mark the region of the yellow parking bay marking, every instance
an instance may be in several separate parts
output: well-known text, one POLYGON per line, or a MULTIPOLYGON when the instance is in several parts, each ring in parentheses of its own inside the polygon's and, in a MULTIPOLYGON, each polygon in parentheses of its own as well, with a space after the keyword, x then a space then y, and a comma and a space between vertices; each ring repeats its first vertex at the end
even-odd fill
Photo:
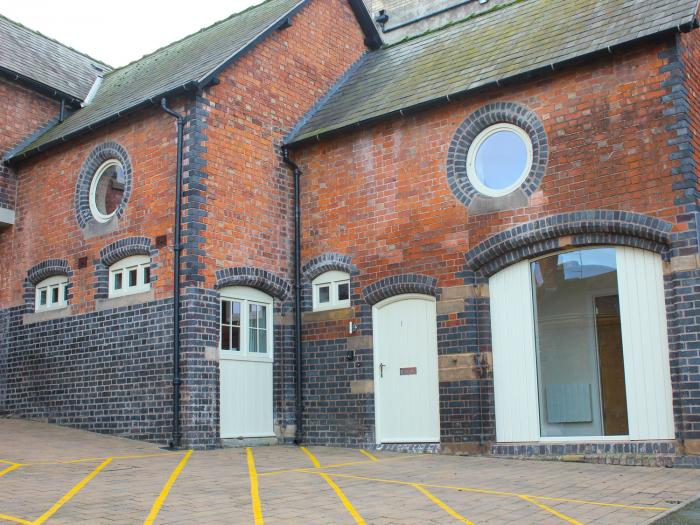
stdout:
POLYGON ((469 525, 474 525, 474 523, 465 518, 458 513, 453 509, 420 485, 416 484, 413 484, 414 487, 428 497, 432 501, 440 507, 457 520, 469 525))
POLYGON ((548 512, 573 525, 583 525, 582 522, 576 520, 557 511, 551 507, 543 504, 530 497, 526 496, 520 496, 521 499, 530 503, 531 503, 548 512))
POLYGON ((377 458, 369 452, 363 449, 358 450, 372 461, 378 461, 378 458, 377 458))
POLYGON ((77 484, 58 501, 48 510, 41 516, 34 521, 32 525, 40 525, 50 518, 54 514, 66 503, 76 495, 81 490, 102 470, 112 461, 112 458, 107 458, 87 476, 77 484))
POLYGON ((153 505, 149 514, 144 522, 144 525, 152 525, 169 493, 169 492, 192 454, 193 450, 189 450, 183 457, 171 474, 158 497, 153 505))
POLYGON ((1 477, 10 472, 17 469, 23 465, 19 464, 16 463, 9 466, 0 472, 0 477, 1 477))
MULTIPOLYGON (((521 498, 526 497, 538 500, 556 501, 579 504, 639 510, 656 511, 665 511, 670 509, 666 507, 662 507, 631 505, 582 500, 534 495, 522 494, 511 492, 446 485, 442 485, 426 483, 419 483, 370 477, 336 473, 330 473, 330 476, 337 477, 362 480, 413 486, 418 485, 429 488, 449 489, 464 492, 476 493, 501 496, 508 496, 521 498)), ((309 473, 316 474, 321 474, 310 470, 309 473)))
POLYGON ((259 489, 258 476, 255 465, 253 452, 251 448, 246 448, 248 468, 250 481, 250 488, 254 521, 255 525, 263 525, 264 521, 263 520, 260 497, 259 496, 259 489))
POLYGON ((32 525, 32 522, 30 521, 19 518, 16 517, 3 514, 0 514, 0 520, 4 520, 12 522, 19 523, 25 525, 32 525))
MULTIPOLYGON (((366 525, 364 520, 352 504, 347 498, 341 488, 324 472, 314 472, 321 476, 334 491, 352 517, 358 525, 366 525)), ((315 468, 321 468, 320 463, 313 453, 312 453, 305 447, 299 447, 310 459, 315 468)))
MULTIPOLYGON (((24 463, 23 466, 44 465, 57 465, 90 462, 104 461, 107 457, 91 457, 87 458, 81 458, 65 460, 54 460, 31 462, 24 463)), ((161 453, 154 453, 135 455, 111 456, 111 459, 115 460, 126 459, 135 459, 170 456, 175 455, 179 456, 180 452, 165 452, 161 453)))

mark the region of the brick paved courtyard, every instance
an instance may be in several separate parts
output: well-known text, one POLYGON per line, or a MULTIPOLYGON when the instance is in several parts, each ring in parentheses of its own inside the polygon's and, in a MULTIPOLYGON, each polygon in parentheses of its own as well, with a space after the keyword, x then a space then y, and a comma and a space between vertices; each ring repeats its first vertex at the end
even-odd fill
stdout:
POLYGON ((200 524, 230 523, 303 524, 356 523, 389 524, 465 523, 484 524, 642 524, 700 492, 700 474, 695 470, 645 468, 448 456, 413 455, 318 447, 279 447, 239 448, 200 452, 169 452, 154 445, 28 421, 0 420, 0 522, 28 524, 57 523, 124 524, 141 523, 200 524))

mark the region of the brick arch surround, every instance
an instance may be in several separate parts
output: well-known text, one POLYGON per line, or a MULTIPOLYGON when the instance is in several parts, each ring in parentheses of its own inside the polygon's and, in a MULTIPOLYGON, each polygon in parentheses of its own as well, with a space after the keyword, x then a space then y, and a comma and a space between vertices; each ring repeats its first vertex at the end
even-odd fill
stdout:
POLYGON ((369 305, 373 305, 383 300, 396 295, 414 293, 430 295, 436 297, 440 294, 437 285, 437 279, 433 277, 419 274, 403 274, 388 277, 375 282, 363 289, 362 294, 363 298, 369 305))
POLYGON ((532 110, 522 105, 510 102, 499 102, 485 105, 470 115, 464 120, 455 133, 449 146, 446 164, 448 185, 453 193, 462 204, 468 207, 479 193, 469 180, 467 173, 467 157, 469 149, 472 143, 481 132, 493 125, 504 123, 512 124, 524 130, 530 138, 532 143, 532 165, 530 171, 520 186, 523 193, 528 197, 537 189, 545 173, 549 152, 547 138, 543 124, 532 110))
POLYGON ((342 271, 351 274, 354 268, 352 264, 350 256, 337 253, 324 253, 310 260, 303 265, 302 270, 302 274, 310 281, 322 274, 329 271, 342 271))
POLYGON ((152 261, 158 252, 153 249, 150 239, 146 237, 139 237, 135 236, 120 239, 104 247, 100 252, 99 258, 95 263, 95 270, 94 274, 95 278, 96 299, 103 299, 108 297, 109 277, 109 267, 124 258, 136 255, 146 255, 151 257, 151 284, 158 279, 155 270, 158 266, 152 261))
POLYGON ((465 254, 468 270, 481 272, 483 276, 488 277, 508 266, 521 260, 561 249, 566 246, 606 245, 625 245, 652 251, 667 256, 671 241, 672 224, 660 219, 632 212, 611 210, 592 210, 588 211, 559 214, 524 223, 490 237, 465 254))
POLYGON ((248 267, 234 267, 232 268, 227 268, 216 271, 216 289, 220 289, 229 286, 247 286, 256 288, 282 301, 287 297, 291 289, 289 283, 272 273, 258 268, 248 267))
POLYGON ((70 278, 72 275, 72 271, 66 259, 47 259, 30 268, 27 272, 27 276, 24 283, 24 303, 28 308, 33 309, 35 300, 35 288, 38 283, 52 276, 63 275, 70 279, 67 286, 68 292, 68 299, 71 299, 70 289, 72 285, 70 278))

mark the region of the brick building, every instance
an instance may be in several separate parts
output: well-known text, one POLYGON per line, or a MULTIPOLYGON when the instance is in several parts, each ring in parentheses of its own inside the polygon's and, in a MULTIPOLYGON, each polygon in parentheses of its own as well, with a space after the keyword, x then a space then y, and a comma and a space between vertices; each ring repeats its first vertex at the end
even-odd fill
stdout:
POLYGON ((116 70, 4 19, 1 39, 22 49, 13 62, 1 55, 4 167, 0 179, 0 412, 180 446, 215 447, 226 441, 297 440, 311 443, 524 455, 633 453, 683 465, 695 463, 700 449, 700 347, 697 146, 698 37, 695 0, 454 2, 401 17, 402 2, 382 2, 383 14, 350 0, 269 0, 116 70), (402 23, 402 40, 391 36, 392 20, 402 23), (60 57, 60 69, 41 62, 48 55, 60 57))

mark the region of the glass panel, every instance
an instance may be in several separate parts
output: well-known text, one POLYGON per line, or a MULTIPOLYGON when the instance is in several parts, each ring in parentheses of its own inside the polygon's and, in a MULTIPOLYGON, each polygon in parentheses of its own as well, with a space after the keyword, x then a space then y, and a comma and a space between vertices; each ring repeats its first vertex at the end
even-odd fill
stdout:
POLYGON ((249 329, 248 352, 253 353, 257 353, 258 350, 257 331, 256 329, 251 327, 249 329))
POLYGON ((236 351, 240 351, 240 328, 236 326, 235 326, 231 328, 231 349, 236 351))
POLYGON ((114 290, 118 290, 122 289, 122 273, 120 272, 116 272, 118 273, 114 273, 114 290))
POLYGON ((47 289, 42 289, 40 292, 40 297, 39 304, 42 305, 42 306, 47 304, 47 289))
POLYGON ((124 171, 121 165, 111 165, 101 173, 95 189, 95 204, 99 212, 106 216, 113 214, 119 206, 123 198, 125 186, 125 176, 124 171))
POLYGON ((64 297, 63 298, 64 302, 68 303, 68 287, 66 286, 64 286, 63 289, 64 294, 63 292, 64 297))
POLYGON ((228 301, 221 301, 221 323, 230 324, 231 322, 231 303, 228 301))
POLYGON ((237 302, 230 302, 231 308, 231 324, 236 326, 240 326, 241 303, 237 302))
POLYGON ((320 286, 318 290, 319 298, 318 300, 320 304, 327 303, 331 302, 330 301, 330 286, 328 285, 323 285, 325 286, 320 286))
POLYGON ((563 253, 536 261, 531 265, 535 300, 535 310, 541 435, 546 437, 577 436, 627 435, 626 406, 619 313, 615 249, 602 248, 563 253))
POLYGON ((252 328, 258 328, 258 319, 260 308, 260 306, 255 304, 249 304, 249 326, 252 328))
POLYGON ((225 325, 221 325, 221 350, 231 350, 231 341, 230 334, 231 328, 225 325))
POLYGON ((258 330, 258 352, 261 353, 266 353, 267 351, 267 330, 265 329, 262 329, 258 330))
POLYGON ((349 299, 349 283, 343 283, 338 285, 338 300, 341 301, 345 301, 349 299))
POLYGON ((55 286, 51 288, 51 304, 55 304, 59 302, 59 286, 55 286))
POLYGON ((144 280, 144 284, 149 284, 151 279, 150 278, 150 266, 146 266, 143 268, 144 280))
POLYGON ((259 313, 259 317, 258 328, 265 329, 266 329, 267 325, 267 307, 262 305, 258 305, 259 313))
POLYGON ((133 287, 137 286, 137 268, 133 268, 135 269, 130 269, 128 272, 128 285, 129 287, 133 287))
POLYGON ((513 131, 501 130, 491 134, 481 143, 475 157, 475 171, 478 178, 488 188, 499 190, 510 187, 520 178, 527 167, 528 157, 527 146, 522 137, 513 131))

